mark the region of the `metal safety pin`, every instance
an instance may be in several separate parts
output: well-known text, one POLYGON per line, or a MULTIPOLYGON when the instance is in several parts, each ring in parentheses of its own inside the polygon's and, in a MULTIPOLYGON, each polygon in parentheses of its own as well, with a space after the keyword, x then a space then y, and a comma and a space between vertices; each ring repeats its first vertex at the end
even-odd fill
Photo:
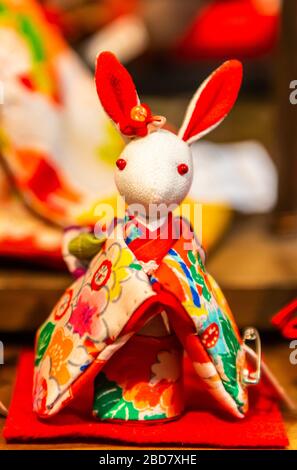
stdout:
POLYGON ((255 357, 256 365, 256 371, 250 372, 247 368, 243 369, 242 374, 242 383, 245 385, 255 385, 259 383, 261 376, 261 341, 259 333, 257 329, 253 327, 249 327, 244 330, 243 335, 243 342, 245 346, 248 341, 251 342, 252 340, 255 344, 255 351, 256 359, 255 357))

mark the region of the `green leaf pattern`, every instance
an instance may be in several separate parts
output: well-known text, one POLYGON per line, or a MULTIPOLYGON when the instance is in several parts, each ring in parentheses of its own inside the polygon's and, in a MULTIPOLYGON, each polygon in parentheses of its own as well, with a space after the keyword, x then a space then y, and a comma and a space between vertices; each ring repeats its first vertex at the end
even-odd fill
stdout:
POLYGON ((219 319, 223 331, 224 339, 228 348, 229 352, 228 354, 221 354, 224 371, 228 380, 222 379, 223 384, 225 388, 228 392, 233 398, 239 407, 243 405, 243 402, 239 398, 240 393, 238 377, 237 364, 237 356, 241 349, 241 347, 236 337, 229 319, 226 317, 220 315, 219 319))
POLYGON ((100 373, 97 377, 95 383, 95 389, 93 409, 93 415, 103 420, 109 419, 132 420, 138 420, 139 416, 138 410, 134 407, 132 402, 126 401, 123 397, 123 392, 121 387, 115 382, 109 380, 104 373, 100 373))
MULTIPOLYGON (((230 321, 226 314, 220 310, 218 305, 218 318, 222 331, 224 340, 228 350, 228 353, 221 353, 216 358, 216 354, 211 354, 215 363, 219 362, 221 359, 225 377, 221 377, 225 389, 233 398, 240 408, 243 404, 241 400, 240 401, 241 392, 238 375, 237 366, 237 357, 241 350, 241 348, 230 321)), ((212 294, 206 283, 206 278, 207 274, 203 263, 199 253, 196 256, 192 251, 188 251, 188 258, 191 264, 189 269, 192 277, 195 282, 202 287, 202 295, 207 302, 210 302, 212 298, 212 294)))
POLYGON ((38 366, 44 355, 46 351, 50 341, 53 332, 55 328, 55 324, 49 322, 45 324, 45 326, 41 329, 37 343, 35 365, 38 366))
POLYGON ((93 415, 103 420, 112 419, 116 419, 128 421, 133 420, 158 420, 167 418, 166 413, 156 413, 156 411, 147 412, 147 414, 140 415, 139 411, 134 407, 133 403, 124 399, 122 388, 115 382, 109 380, 105 374, 102 371, 97 377, 95 381, 95 388, 93 408, 93 415))

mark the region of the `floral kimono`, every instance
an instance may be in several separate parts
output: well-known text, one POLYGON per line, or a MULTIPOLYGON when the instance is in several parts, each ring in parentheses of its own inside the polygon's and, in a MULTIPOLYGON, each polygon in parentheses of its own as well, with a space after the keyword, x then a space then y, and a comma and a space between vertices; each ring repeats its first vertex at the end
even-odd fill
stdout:
POLYGON ((202 250, 186 222, 170 215, 165 223, 154 231, 135 218, 128 216, 118 222, 112 231, 97 249, 98 253, 87 263, 81 263, 79 277, 65 292, 46 321, 38 331, 36 342, 34 389, 34 410, 41 417, 49 417, 57 413, 69 403, 88 382, 94 389, 93 415, 102 419, 143 420, 176 418, 183 410, 182 363, 183 350, 188 354, 201 381, 223 410, 240 419, 247 412, 248 404, 247 394, 242 379, 245 368, 245 355, 236 325, 222 292, 211 276, 205 270, 202 250), (159 318, 164 332, 158 334, 144 331, 159 318))

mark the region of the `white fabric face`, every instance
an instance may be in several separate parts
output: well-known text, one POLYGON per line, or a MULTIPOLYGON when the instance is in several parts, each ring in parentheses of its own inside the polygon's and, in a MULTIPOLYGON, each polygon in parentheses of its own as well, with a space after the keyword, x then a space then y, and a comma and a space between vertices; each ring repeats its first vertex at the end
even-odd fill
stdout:
POLYGON ((167 206, 174 204, 178 204, 184 199, 188 192, 192 183, 193 167, 191 151, 188 145, 171 132, 163 130, 159 130, 150 134, 144 138, 136 139, 129 143, 123 151, 120 157, 126 161, 126 167, 122 170, 116 169, 115 180, 118 189, 121 195, 124 196, 127 204, 138 204, 143 206, 147 210, 150 204, 163 204, 167 206), (177 166, 185 163, 188 167, 188 172, 183 175, 179 174, 177 166))

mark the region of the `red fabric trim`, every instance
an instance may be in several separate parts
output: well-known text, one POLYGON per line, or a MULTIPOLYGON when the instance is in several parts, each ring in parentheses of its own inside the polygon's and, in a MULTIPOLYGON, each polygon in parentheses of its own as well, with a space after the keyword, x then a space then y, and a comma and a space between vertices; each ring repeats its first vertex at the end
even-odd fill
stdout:
POLYGON ((162 305, 164 310, 166 310, 170 324, 178 338, 183 345, 185 350, 189 355, 192 361, 196 361, 201 363, 208 362, 212 362, 212 361, 197 335, 195 324, 193 322, 178 299, 171 293, 164 290, 160 284, 156 283, 153 286, 154 290, 158 292, 158 296, 159 300, 162 305))
POLYGON ((137 93, 132 79, 130 75, 123 65, 119 62, 113 54, 109 52, 102 52, 97 59, 95 78, 96 82, 97 92, 102 105, 107 113, 113 121, 121 126, 126 122, 127 118, 130 114, 131 109, 138 103, 137 93))
POLYGON ((148 425, 98 422, 91 414, 92 406, 92 386, 81 390, 81 395, 77 397, 71 408, 69 407, 48 421, 39 420, 32 410, 32 382, 34 354, 31 350, 22 352, 20 359, 15 388, 4 430, 4 435, 8 442, 23 442, 42 441, 46 442, 75 440, 80 442, 84 439, 88 442, 101 440, 114 441, 133 444, 151 444, 156 445, 163 444, 184 445, 188 444, 218 447, 284 447, 289 445, 281 415, 270 388, 264 381, 258 386, 251 389, 251 408, 247 417, 242 420, 228 420, 219 413, 213 414, 216 405, 209 395, 204 393, 200 385, 189 361, 185 361, 185 382, 187 409, 186 413, 179 419, 165 424, 156 424, 148 425))
POLYGON ((202 90, 200 96, 198 96, 190 120, 182 138, 187 141, 192 137, 196 136, 218 124, 229 112, 232 108, 236 100, 241 85, 242 77, 242 64, 236 60, 229 60, 216 69, 210 77, 206 84, 202 83, 202 90))
POLYGON ((170 213, 166 222, 162 226, 155 230, 151 230, 137 219, 132 217, 130 221, 124 226, 124 232, 127 232, 127 230, 131 224, 136 226, 142 231, 142 235, 128 244, 129 248, 134 254, 139 261, 147 262, 154 260, 159 264, 175 242, 173 230, 176 220, 173 221, 172 213, 170 213))
POLYGON ((206 362, 212 362, 207 352, 203 346, 199 337, 197 336, 195 326, 182 306, 172 293, 163 290, 159 283, 154 283, 153 288, 157 294, 157 295, 149 299, 149 306, 148 308, 146 302, 137 309, 125 326, 120 335, 123 335, 132 332, 130 331, 138 332, 149 319, 165 310, 166 310, 170 324, 173 330, 186 351, 190 356, 192 361, 196 361, 201 363, 206 362))
POLYGON ((147 115, 144 121, 138 121, 131 118, 131 112, 132 108, 139 104, 137 92, 133 81, 129 73, 111 52, 102 52, 97 59, 95 77, 97 92, 102 105, 106 112, 110 117, 119 127, 121 132, 128 136, 132 136, 136 135, 140 137, 147 135, 148 131, 147 126, 153 119, 149 106, 145 104, 140 105, 145 108, 147 115))

